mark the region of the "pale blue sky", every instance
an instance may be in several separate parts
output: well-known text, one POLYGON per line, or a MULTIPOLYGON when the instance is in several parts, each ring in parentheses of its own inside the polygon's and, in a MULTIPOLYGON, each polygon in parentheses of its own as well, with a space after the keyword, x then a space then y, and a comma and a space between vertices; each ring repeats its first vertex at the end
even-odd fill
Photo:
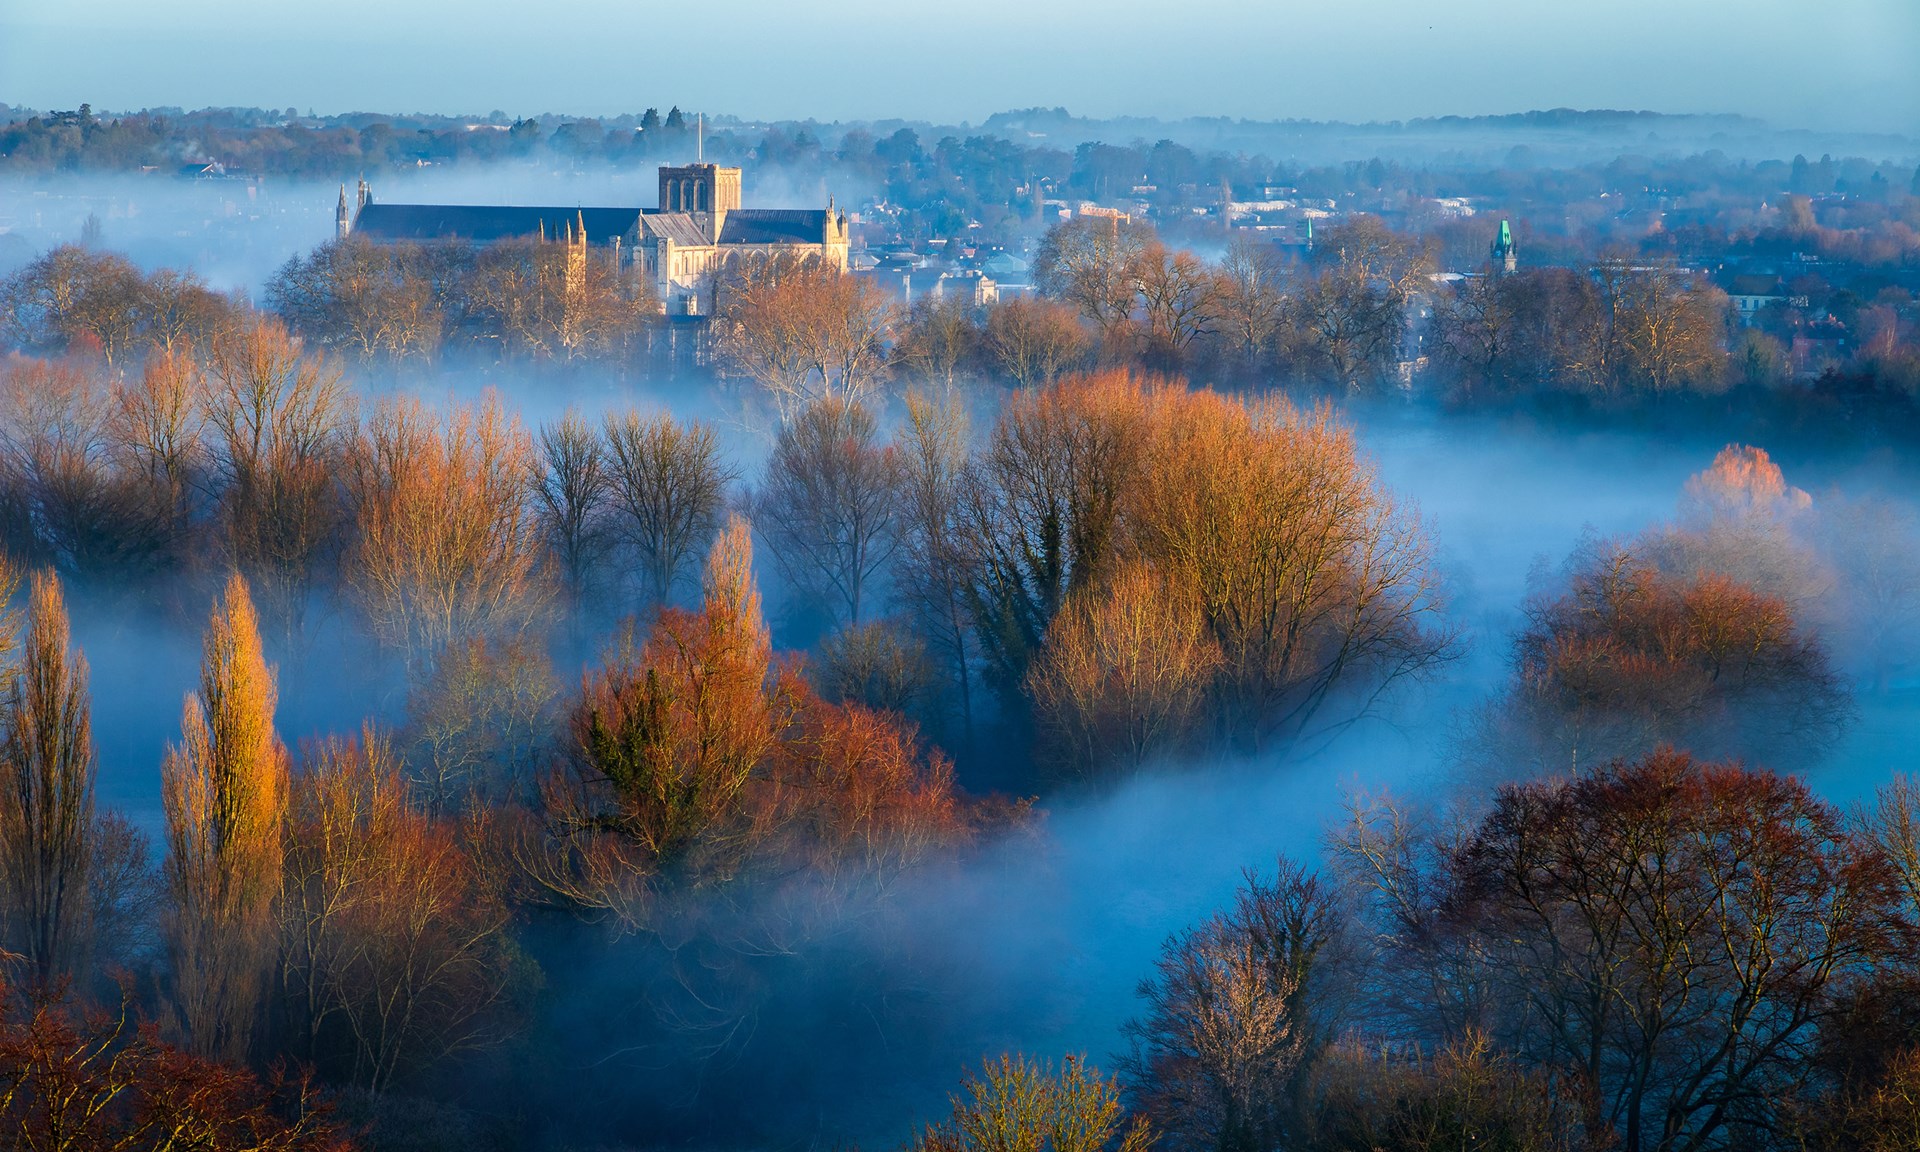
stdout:
POLYGON ((503 0, 0 0, 0 101, 41 107, 229 104, 343 110, 607 113, 674 104, 757 117, 981 119, 997 109, 1062 104, 1079 113, 1366 120, 1565 106, 1748 112, 1787 126, 1920 133, 1920 0, 1354 0, 1307 3, 1248 0, 841 0, 837 2, 589 0, 514 3, 503 0))

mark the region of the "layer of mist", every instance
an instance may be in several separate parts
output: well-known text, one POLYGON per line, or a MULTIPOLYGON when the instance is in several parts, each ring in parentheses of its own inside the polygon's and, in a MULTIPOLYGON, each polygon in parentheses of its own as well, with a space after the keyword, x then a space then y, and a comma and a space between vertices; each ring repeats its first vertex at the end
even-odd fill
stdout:
MULTIPOLYGON (((954 1080, 984 1052, 1087 1053, 1104 1062, 1121 1048, 1120 1024, 1136 1010, 1133 989, 1165 938, 1223 903, 1248 869, 1269 868, 1278 853, 1315 861, 1326 825, 1356 791, 1445 799, 1459 792, 1450 764, 1462 721, 1507 675, 1507 644, 1531 584, 1590 534, 1629 536, 1672 518, 1685 479, 1707 466, 1720 443, 1710 434, 1664 438, 1489 417, 1462 417, 1391 402, 1347 411, 1386 485, 1417 506, 1437 537, 1450 617, 1463 631, 1462 655, 1324 744, 1250 762, 1163 764, 1101 794, 1067 792, 1048 797, 1037 829, 986 850, 965 866, 912 877, 887 904, 795 968, 744 1044, 709 1071, 701 1037, 682 1050, 643 1023, 650 979, 621 945, 581 950, 577 933, 532 943, 551 983, 540 1044, 559 1065, 544 1090, 564 1094, 526 1107, 590 1117, 567 1131, 588 1138, 619 1139, 654 1108, 689 1118, 689 1136, 732 1107, 753 1108, 747 1132, 890 1146, 940 1108, 954 1080), (615 1108, 595 1104, 637 1077, 655 1084, 615 1108), (623 1027, 649 1035, 630 1045, 623 1027)), ((169 626, 114 602, 76 604, 76 638, 92 662, 102 801, 158 832, 158 763, 198 669, 198 609, 169 626)), ((767 440, 709 387, 660 388, 585 377, 557 382, 481 374, 383 382, 366 391, 410 390, 431 402, 494 389, 531 425, 574 407, 590 416, 628 406, 714 420, 744 477, 756 476, 767 440)), ((275 653, 281 667, 280 729, 289 742, 401 716, 402 679, 337 617, 326 621, 304 657, 275 653)), ((1829 797, 1850 801, 1911 760, 1906 739, 1920 719, 1920 683, 1862 696, 1857 724, 1812 782, 1829 797)), ((1790 447, 1777 454, 1790 480, 1818 493, 1830 486, 1912 502, 1920 482, 1912 463, 1883 456, 1790 447)), ((764 572, 777 647, 791 646, 771 572, 764 572)), ((482 1116, 496 1109, 481 1091, 469 1104, 482 1116)), ((582 670, 562 664, 563 686, 582 670)))

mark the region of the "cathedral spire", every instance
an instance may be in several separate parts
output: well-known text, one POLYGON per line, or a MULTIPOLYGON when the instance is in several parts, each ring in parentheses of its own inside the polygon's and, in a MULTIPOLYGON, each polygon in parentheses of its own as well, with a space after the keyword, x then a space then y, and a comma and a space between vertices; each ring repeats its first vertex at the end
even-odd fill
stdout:
POLYGON ((1491 259, 1496 271, 1513 273, 1517 267, 1517 247, 1513 239, 1508 220, 1502 219, 1494 242, 1491 249, 1491 259))
POLYGON ((352 220, 349 211, 346 191, 344 181, 340 187, 339 199, 336 211, 336 240, 345 240, 351 232, 352 220))

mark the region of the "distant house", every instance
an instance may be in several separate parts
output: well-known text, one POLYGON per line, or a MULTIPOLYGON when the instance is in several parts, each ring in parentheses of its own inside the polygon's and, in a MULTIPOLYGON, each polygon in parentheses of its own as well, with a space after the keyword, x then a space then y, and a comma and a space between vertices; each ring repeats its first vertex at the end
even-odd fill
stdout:
POLYGON ((936 283, 933 290, 936 297, 943 300, 958 299, 974 307, 981 307, 993 304, 998 300, 998 284, 982 271, 970 270, 944 273, 936 283))
POLYGON ((387 204, 376 201, 362 180, 353 212, 343 185, 336 216, 337 237, 357 236, 378 243, 461 240, 482 246, 512 239, 540 239, 610 250, 615 258, 637 265, 653 278, 656 293, 668 315, 703 316, 712 312, 714 275, 728 259, 751 254, 819 258, 845 272, 849 262, 849 219, 830 202, 825 209, 743 209, 741 169, 699 163, 658 169, 659 207, 579 207, 387 204))
POLYGON ((883 261, 875 268, 858 272, 883 291, 907 304, 925 301, 957 299, 972 307, 983 307, 999 300, 999 284, 978 270, 945 270, 935 267, 903 264, 897 261, 883 261))
POLYGON ((222 163, 215 161, 198 161, 178 166, 175 171, 175 177, 183 179, 215 179, 225 177, 228 172, 222 163))
POLYGON ((998 282, 1024 282, 1030 274, 1031 268, 1029 262, 1003 251, 991 255, 981 263, 981 271, 987 276, 998 282))
POLYGON ((1770 274, 1743 274, 1732 277, 1727 286, 1727 292, 1742 323, 1750 326, 1759 312, 1768 306, 1785 300, 1780 277, 1770 274))

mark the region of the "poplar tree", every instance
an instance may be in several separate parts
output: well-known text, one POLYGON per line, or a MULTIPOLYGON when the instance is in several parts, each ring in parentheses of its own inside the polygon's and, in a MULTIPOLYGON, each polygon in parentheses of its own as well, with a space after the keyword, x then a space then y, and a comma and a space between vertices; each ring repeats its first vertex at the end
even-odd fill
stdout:
POLYGON ((165 875, 174 901, 168 929, 176 1022, 189 1045, 200 1054, 230 1059, 244 1056, 263 993, 274 939, 274 911, 282 865, 282 823, 286 791, 286 750, 273 730, 276 684, 262 653, 255 610, 244 579, 235 574, 215 607, 205 639, 201 689, 184 702, 181 743, 169 748, 161 770, 169 852, 165 875))
POLYGON ((6 695, 0 725, 0 865, 6 875, 3 895, 11 943, 19 949, 35 979, 45 982, 69 967, 85 925, 95 758, 91 732, 87 663, 70 649, 70 630, 60 584, 50 571, 33 575, 29 596, 29 626, 17 673, 6 695))

